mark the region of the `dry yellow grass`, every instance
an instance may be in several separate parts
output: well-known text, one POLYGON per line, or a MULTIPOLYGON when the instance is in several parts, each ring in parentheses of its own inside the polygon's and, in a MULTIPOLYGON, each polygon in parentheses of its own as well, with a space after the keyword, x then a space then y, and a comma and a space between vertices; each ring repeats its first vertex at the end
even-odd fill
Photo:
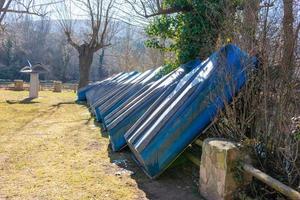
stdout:
POLYGON ((144 198, 144 194, 138 188, 135 180, 129 175, 116 176, 115 173, 118 169, 117 165, 112 164, 108 152, 108 139, 103 137, 99 133, 99 128, 95 126, 86 107, 79 105, 73 103, 75 99, 75 94, 71 92, 55 93, 48 91, 40 92, 40 98, 29 101, 23 101, 27 96, 29 92, 19 92, 0 90, 0 199, 120 199, 137 199, 144 198))

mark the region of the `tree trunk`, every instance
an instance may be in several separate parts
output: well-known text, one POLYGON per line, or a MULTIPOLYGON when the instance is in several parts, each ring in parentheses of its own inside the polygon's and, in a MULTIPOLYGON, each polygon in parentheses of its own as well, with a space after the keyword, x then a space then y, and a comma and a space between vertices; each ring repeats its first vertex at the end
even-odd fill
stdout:
MULTIPOLYGON (((162 50, 160 51, 159 52, 158 67, 161 66, 163 66, 165 62, 165 52, 162 50)), ((166 45, 166 39, 164 38, 160 38, 159 42, 161 47, 165 48, 166 47, 165 43, 166 45)))
POLYGON ((286 79, 289 80, 293 74, 294 70, 294 68, 293 63, 295 58, 294 55, 294 35, 293 24, 294 20, 293 11, 293 0, 286 0, 282 2, 284 6, 283 27, 283 32, 284 32, 283 36, 284 44, 283 48, 282 61, 283 73, 287 76, 286 79))
POLYGON ((244 46, 244 50, 245 48, 248 52, 252 52, 256 47, 255 40, 256 42, 256 31, 258 22, 259 4, 260 1, 258 0, 247 0, 246 2, 245 0, 244 17, 244 22, 242 26, 243 30, 242 31, 244 46))
POLYGON ((93 60, 93 56, 94 52, 85 45, 83 45, 80 47, 79 56, 79 64, 80 78, 78 88, 81 88, 85 86, 89 83, 89 77, 91 66, 93 60))

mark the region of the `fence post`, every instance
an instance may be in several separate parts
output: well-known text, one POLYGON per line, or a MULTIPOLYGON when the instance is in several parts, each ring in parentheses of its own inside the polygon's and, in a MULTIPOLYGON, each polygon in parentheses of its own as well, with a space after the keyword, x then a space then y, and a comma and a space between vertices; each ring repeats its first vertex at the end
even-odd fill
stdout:
POLYGON ((74 88, 72 89, 74 89, 74 93, 76 93, 78 89, 78 84, 74 84, 74 88))
POLYGON ((233 199, 233 193, 241 186, 251 181, 251 176, 246 175, 246 173, 241 172, 243 177, 242 180, 244 181, 238 181, 236 173, 236 166, 238 162, 241 158, 241 155, 236 144, 232 142, 222 139, 210 138, 203 141, 201 161, 200 168, 200 181, 199 185, 201 194, 208 200, 216 200, 233 199))
POLYGON ((30 73, 30 85, 29 94, 29 98, 38 98, 39 86, 39 74, 37 73, 30 73))

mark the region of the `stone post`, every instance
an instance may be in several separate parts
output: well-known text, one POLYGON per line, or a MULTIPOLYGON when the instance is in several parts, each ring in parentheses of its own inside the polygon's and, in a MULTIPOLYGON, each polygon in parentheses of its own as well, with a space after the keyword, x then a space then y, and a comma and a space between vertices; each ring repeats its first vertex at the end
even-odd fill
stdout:
POLYGON ((30 85, 29 98, 38 98, 39 86, 39 74, 37 73, 30 73, 30 85))
POLYGON ((199 186, 201 195, 208 200, 224 200, 233 199, 233 192, 237 190, 241 186, 251 181, 251 176, 245 175, 245 173, 242 174, 243 182, 237 180, 236 174, 237 172, 236 166, 238 162, 241 158, 241 155, 235 143, 222 139, 210 138, 203 141, 201 161, 200 168, 200 180, 199 186))
POLYGON ((20 91, 24 90, 23 85, 23 80, 14 80, 14 88, 16 91, 20 91))
POLYGON ((72 89, 74 89, 74 93, 76 93, 78 89, 78 84, 74 84, 74 88, 72 89))
POLYGON ((55 81, 53 82, 54 86, 53 92, 62 92, 62 82, 60 81, 55 81))

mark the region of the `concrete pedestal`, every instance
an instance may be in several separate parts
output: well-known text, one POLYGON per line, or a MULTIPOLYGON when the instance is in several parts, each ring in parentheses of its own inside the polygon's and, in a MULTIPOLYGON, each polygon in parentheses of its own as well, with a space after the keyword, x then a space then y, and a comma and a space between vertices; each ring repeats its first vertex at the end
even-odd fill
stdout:
POLYGON ((30 76, 30 85, 29 98, 38 98, 39 86, 39 74, 37 73, 31 73, 30 76))
POLYGON ((54 85, 53 92, 62 92, 62 82, 60 81, 54 81, 53 83, 54 85))
POLYGON ((236 177, 237 168, 237 161, 240 161, 241 155, 235 143, 222 139, 216 139, 212 138, 210 139, 206 139, 203 143, 201 160, 200 171, 200 181, 199 186, 201 195, 205 197, 208 200, 222 200, 233 199, 233 192, 237 190, 241 186, 245 184, 250 182, 251 177, 244 174, 242 174, 243 178, 243 182, 238 181, 236 177))

